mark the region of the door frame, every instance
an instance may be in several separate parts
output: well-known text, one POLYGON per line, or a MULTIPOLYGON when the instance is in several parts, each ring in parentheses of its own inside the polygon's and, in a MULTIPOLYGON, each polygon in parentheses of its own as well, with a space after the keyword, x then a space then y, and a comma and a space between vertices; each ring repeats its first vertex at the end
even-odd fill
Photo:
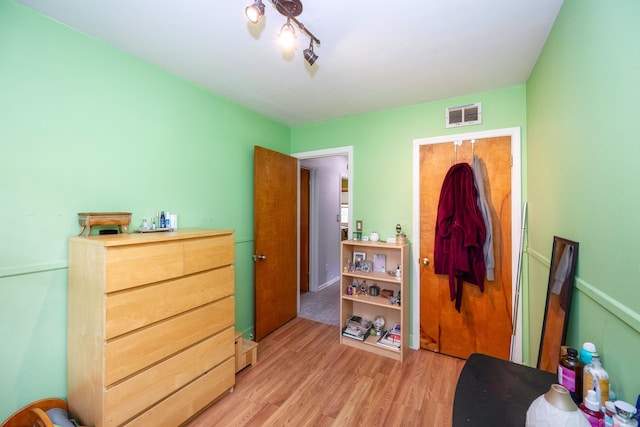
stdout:
POLYGON ((297 249, 298 255, 298 272, 299 278, 298 295, 302 292, 302 285, 305 284, 306 288, 306 292, 311 291, 310 286, 310 278, 309 259, 310 261, 309 248, 310 226, 311 190, 310 186, 312 181, 312 176, 313 170, 306 167, 300 167, 300 162, 298 159, 298 175, 299 185, 297 191, 298 193, 297 198, 299 215, 297 220, 299 224, 298 235, 298 245, 297 249), (304 235, 302 227, 303 219, 306 219, 306 253, 301 244, 304 235), (303 171, 307 171, 308 175, 304 181, 307 184, 305 189, 303 185, 303 171), (305 194, 306 206, 303 210, 303 194, 305 194), (306 263, 306 273, 302 269, 304 260, 306 263), (304 258, 302 254, 306 254, 306 261, 304 258), (306 283, 304 277, 306 274, 306 283))
MULTIPOLYGON (((300 193, 300 182, 299 178, 300 160, 325 157, 342 156, 347 156, 348 181, 348 186, 349 194, 348 198, 350 207, 348 220, 349 228, 349 239, 352 234, 353 194, 353 146, 335 147, 334 148, 295 153, 289 155, 298 159, 298 196, 300 193)), ((315 190, 313 185, 315 172, 312 168, 311 173, 311 179, 309 219, 310 224, 309 241, 317 241, 318 230, 317 227, 317 214, 314 199, 315 190)), ((318 265, 317 248, 311 245, 309 249, 310 290, 315 290, 315 284, 317 280, 318 265)), ((300 223, 300 219, 298 214, 297 232, 298 234, 298 244, 299 246, 300 223)), ((298 267, 300 262, 300 249, 298 246, 298 267)), ((300 305, 298 288, 298 313, 300 305)), ((300 203, 299 196, 298 203, 300 203)))
POLYGON ((511 137, 511 155, 512 159, 511 180, 511 192, 512 216, 511 220, 512 236, 512 307, 517 306, 517 318, 516 333, 513 354, 513 362, 522 363, 522 324, 523 320, 522 311, 522 287, 519 293, 519 301, 515 301, 516 296, 515 288, 518 272, 518 261, 520 245, 520 232, 522 212, 521 128, 517 127, 507 128, 415 139, 413 143, 413 246, 417 259, 413 264, 412 299, 412 339, 410 347, 418 350, 420 343, 420 255, 419 251, 420 245, 420 146, 425 145, 443 143, 458 140, 480 139, 507 136, 511 137))

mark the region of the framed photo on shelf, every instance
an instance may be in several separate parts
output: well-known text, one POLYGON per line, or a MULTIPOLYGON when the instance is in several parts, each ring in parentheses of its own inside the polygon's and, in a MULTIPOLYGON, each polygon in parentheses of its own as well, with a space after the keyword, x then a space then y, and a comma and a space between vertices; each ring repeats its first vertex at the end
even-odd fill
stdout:
POLYGON ((362 264, 362 271, 367 273, 375 271, 373 269, 373 262, 369 260, 365 260, 362 264))
POLYGON ((384 254, 374 254, 373 263, 373 271, 376 272, 386 272, 386 255, 384 254))
POLYGON ((366 260, 366 253, 364 252, 354 251, 353 256, 353 265, 354 263, 355 270, 362 270, 364 261, 366 260))

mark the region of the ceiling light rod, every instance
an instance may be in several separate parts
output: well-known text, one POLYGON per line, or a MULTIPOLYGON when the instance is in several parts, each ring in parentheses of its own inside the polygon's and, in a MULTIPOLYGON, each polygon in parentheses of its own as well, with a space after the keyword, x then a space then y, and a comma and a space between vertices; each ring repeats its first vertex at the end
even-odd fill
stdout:
POLYGON ((299 21, 294 17, 291 17, 291 20, 296 23, 296 24, 300 29, 302 31, 306 33, 316 44, 320 45, 321 43, 319 39, 312 33, 299 21))

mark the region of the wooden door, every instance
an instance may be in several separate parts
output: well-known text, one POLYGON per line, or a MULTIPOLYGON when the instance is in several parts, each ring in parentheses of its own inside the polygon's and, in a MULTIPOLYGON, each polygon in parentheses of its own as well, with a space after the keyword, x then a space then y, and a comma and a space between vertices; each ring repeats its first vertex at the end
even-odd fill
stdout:
POLYGON ((307 292, 309 291, 309 205, 310 200, 309 198, 310 170, 306 169, 300 169, 300 247, 299 251, 300 255, 300 293, 307 292))
POLYGON ((254 152, 254 290, 255 338, 259 340, 297 316, 297 159, 280 153, 256 146, 254 152))
MULTIPOLYGON (((511 320, 512 316, 511 171, 511 136, 477 139, 473 151, 481 161, 485 191, 492 215, 495 262, 495 281, 485 280, 484 293, 475 285, 464 282, 461 312, 455 310, 455 302, 450 300, 448 276, 433 272, 434 236, 440 192, 445 175, 454 162, 454 142, 425 145, 420 146, 420 260, 431 260, 427 266, 421 262, 420 275, 420 346, 425 349, 467 359, 474 351, 509 360, 512 325, 511 320)), ((467 139, 457 150, 457 162, 465 161, 471 163, 472 143, 467 139)))

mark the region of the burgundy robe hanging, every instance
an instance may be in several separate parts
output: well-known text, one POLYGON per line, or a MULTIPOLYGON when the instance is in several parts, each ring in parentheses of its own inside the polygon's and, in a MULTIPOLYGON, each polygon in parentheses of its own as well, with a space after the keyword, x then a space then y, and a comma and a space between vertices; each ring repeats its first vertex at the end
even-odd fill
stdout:
POLYGON ((480 286, 480 290, 484 292, 484 279, 485 269, 483 247, 486 235, 486 231, 482 214, 477 204, 477 191, 475 187, 472 169, 467 163, 458 163, 450 168, 444 180, 440 195, 435 233, 434 260, 434 273, 448 275, 451 301, 455 300, 455 308, 460 313, 463 287, 463 281, 480 286))

